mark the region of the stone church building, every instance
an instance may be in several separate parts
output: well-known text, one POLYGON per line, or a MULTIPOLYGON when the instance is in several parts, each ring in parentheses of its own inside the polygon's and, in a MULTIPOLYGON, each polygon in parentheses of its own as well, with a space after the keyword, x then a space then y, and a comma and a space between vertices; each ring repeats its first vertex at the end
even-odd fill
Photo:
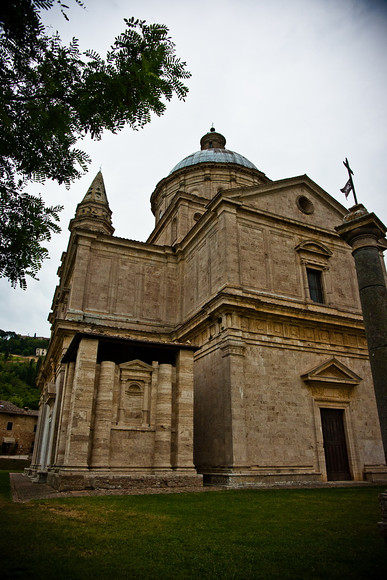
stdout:
POLYGON ((115 237, 103 177, 98 173, 70 222, 70 240, 58 272, 59 278, 49 318, 52 325, 51 341, 39 381, 42 390, 40 418, 30 474, 60 489, 125 486, 144 477, 158 485, 162 479, 172 485, 202 476, 205 484, 240 485, 337 480, 386 480, 387 476, 351 248, 334 231, 348 211, 306 175, 273 181, 243 156, 225 148, 226 139, 213 129, 200 140, 201 149, 182 160, 158 183, 150 199, 156 224, 146 243, 115 237))

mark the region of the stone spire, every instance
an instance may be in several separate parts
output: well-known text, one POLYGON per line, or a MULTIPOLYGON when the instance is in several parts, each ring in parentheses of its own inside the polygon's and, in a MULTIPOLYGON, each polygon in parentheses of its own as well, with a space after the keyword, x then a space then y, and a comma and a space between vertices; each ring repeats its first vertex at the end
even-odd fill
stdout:
POLYGON ((111 217, 112 213, 109 207, 103 177, 101 171, 99 171, 90 186, 81 203, 78 204, 76 211, 75 218, 71 220, 69 228, 71 232, 78 229, 89 230, 105 234, 112 235, 114 231, 112 224, 111 217))

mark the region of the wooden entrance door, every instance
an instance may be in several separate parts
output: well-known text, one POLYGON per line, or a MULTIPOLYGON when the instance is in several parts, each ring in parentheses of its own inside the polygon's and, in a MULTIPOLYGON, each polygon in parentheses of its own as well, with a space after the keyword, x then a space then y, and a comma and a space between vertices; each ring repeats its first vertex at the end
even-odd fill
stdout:
POLYGON ((321 416, 325 456, 327 473, 327 477, 329 481, 336 481, 351 480, 348 457, 344 426, 344 411, 340 409, 320 408, 321 416))

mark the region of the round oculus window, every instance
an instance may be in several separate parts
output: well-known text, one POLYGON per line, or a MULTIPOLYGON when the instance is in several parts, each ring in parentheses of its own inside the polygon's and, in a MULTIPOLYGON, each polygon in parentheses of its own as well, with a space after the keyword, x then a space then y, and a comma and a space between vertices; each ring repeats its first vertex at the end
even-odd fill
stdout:
POLYGON ((310 199, 309 199, 305 196, 302 195, 297 198, 297 205, 299 209, 299 210, 308 215, 313 213, 314 211, 314 205, 310 199))

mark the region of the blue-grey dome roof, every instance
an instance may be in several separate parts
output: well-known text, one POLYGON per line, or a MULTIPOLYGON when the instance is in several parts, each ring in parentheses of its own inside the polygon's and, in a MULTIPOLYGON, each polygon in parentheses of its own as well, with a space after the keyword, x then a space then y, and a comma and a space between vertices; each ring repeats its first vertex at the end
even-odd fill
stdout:
POLYGON ((201 163, 211 162, 214 163, 230 163, 240 165, 247 168, 254 169, 258 169, 255 165, 247 159, 238 153, 229 150, 224 148, 211 148, 209 149, 204 149, 196 152, 188 156, 179 162, 171 171, 169 175, 180 169, 201 163))

